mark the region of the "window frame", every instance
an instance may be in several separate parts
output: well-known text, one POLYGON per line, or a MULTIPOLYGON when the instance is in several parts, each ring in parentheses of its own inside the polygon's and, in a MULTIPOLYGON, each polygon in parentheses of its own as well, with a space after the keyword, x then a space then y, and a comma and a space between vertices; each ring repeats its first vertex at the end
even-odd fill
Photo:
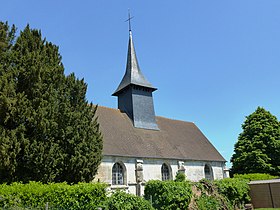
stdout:
POLYGON ((170 180, 172 179, 171 176, 171 170, 168 164, 164 163, 163 163, 161 167, 161 173, 162 181, 170 180))
POLYGON ((125 185, 125 168, 123 164, 119 162, 118 162, 114 163, 114 164, 112 168, 112 185, 116 186, 117 185, 125 185))
POLYGON ((211 165, 207 164, 205 164, 204 167, 204 175, 205 179, 212 180, 214 180, 213 171, 211 165))

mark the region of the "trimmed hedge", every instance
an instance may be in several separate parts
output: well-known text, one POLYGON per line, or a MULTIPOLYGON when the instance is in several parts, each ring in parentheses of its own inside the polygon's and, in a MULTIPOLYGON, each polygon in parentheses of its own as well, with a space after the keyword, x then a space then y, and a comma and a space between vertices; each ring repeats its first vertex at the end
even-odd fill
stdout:
POLYGON ((110 210, 154 210, 154 209, 150 203, 150 202, 141 197, 126 193, 122 191, 116 191, 118 192, 114 192, 107 200, 104 205, 103 209, 110 210))
POLYGON ((257 173, 253 173, 251 174, 236 174, 235 173, 234 178, 237 178, 246 179, 250 181, 259 180, 269 180, 279 178, 279 177, 268 174, 257 173))
POLYGON ((150 200, 150 201, 155 209, 166 209, 164 210, 173 209, 187 209, 192 197, 192 187, 190 183, 186 181, 182 182, 168 181, 150 180, 152 181, 148 181, 145 187, 145 194, 144 196, 146 200, 150 200))
POLYGON ((57 183, 43 184, 39 182, 31 182, 27 184, 17 183, 13 183, 10 185, 4 184, 0 185, 0 208, 7 209, 45 209, 47 204, 49 209, 96 209, 100 207, 107 210, 132 210, 175 209, 187 209, 192 199, 191 206, 201 209, 217 209, 217 205, 221 209, 225 209, 242 208, 243 204, 249 202, 249 192, 248 179, 230 178, 220 180, 212 181, 204 179, 197 183, 192 184, 187 181, 166 181, 152 180, 146 183, 145 192, 145 199, 120 191, 111 194, 111 196, 107 197, 106 184, 96 183, 81 183, 73 185, 69 185, 65 183, 57 183))
POLYGON ((17 183, 13 183, 9 185, 4 184, 0 185, 0 208, 11 208, 15 207, 20 208, 28 208, 45 209, 47 204, 50 209, 95 209, 101 205, 106 199, 106 189, 107 185, 99 183, 81 183, 73 185, 69 185, 65 183, 57 183, 43 184, 39 182, 30 182, 27 184, 17 183))

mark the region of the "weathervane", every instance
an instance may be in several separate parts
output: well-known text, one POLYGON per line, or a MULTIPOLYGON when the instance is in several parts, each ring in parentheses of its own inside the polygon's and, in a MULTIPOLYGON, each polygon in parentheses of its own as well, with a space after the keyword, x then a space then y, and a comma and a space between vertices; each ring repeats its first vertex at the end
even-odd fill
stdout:
POLYGON ((131 21, 130 21, 133 17, 130 16, 130 9, 128 9, 128 19, 124 22, 127 22, 128 20, 129 24, 129 31, 131 31, 131 21))

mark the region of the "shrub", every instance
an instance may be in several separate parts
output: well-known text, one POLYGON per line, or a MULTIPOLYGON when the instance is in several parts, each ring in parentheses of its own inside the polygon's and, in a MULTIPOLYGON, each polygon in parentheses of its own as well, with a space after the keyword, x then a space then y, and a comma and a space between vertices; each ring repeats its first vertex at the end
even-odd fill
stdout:
POLYGON ((227 178, 223 179, 214 181, 218 188, 218 192, 226 197, 232 205, 236 207, 240 207, 244 204, 250 201, 249 192, 249 188, 248 181, 244 179, 232 178, 227 178))
POLYGON ((176 182, 181 182, 186 181, 186 177, 185 173, 181 172, 177 172, 175 179, 176 182))
POLYGON ((106 197, 106 185, 99 183, 81 183, 73 185, 69 185, 65 183, 57 183, 43 184, 39 182, 31 182, 27 184, 17 183, 13 183, 10 185, 5 185, 7 184, 0 185, 0 207, 5 208, 11 208, 15 207, 22 208, 28 208, 45 209, 47 202, 50 209, 95 209, 102 204, 101 203, 105 201, 106 197))
POLYGON ((246 179, 250 181, 259 180, 269 180, 279 178, 279 177, 268 174, 257 173, 254 173, 250 174, 234 174, 234 178, 239 178, 246 179))
POLYGON ((222 194, 219 193, 218 187, 214 181, 212 181, 205 179, 203 179, 198 182, 194 183, 194 187, 193 189, 195 194, 194 198, 194 202, 188 207, 194 207, 189 209, 204 209, 229 210, 233 209, 233 207, 229 201, 227 197, 226 197, 222 194))
POLYGON ((192 195, 192 188, 189 182, 162 181, 156 180, 150 180, 152 181, 148 181, 145 187, 145 199, 151 201, 154 208, 159 209, 166 209, 164 210, 173 209, 187 209, 188 206, 190 202, 192 195))
POLYGON ((136 196, 131 194, 126 193, 122 191, 116 191, 108 198, 103 207, 104 209, 109 210, 152 210, 154 209, 150 203, 150 202, 141 197, 136 196))
POLYGON ((220 202, 215 197, 210 195, 202 194, 201 196, 196 198, 195 201, 198 209, 200 210, 221 209, 220 206, 221 208, 220 202))
POLYGON ((196 187, 203 192, 205 192, 209 194, 211 194, 215 192, 216 190, 217 192, 217 186, 213 181, 206 179, 202 179, 197 183, 195 185, 196 187))

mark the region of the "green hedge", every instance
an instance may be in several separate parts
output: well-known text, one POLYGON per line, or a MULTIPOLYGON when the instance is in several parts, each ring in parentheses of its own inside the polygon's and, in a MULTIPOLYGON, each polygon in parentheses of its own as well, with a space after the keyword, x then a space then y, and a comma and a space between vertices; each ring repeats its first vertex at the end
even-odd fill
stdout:
POLYGON ((244 204, 249 202, 250 200, 249 193, 249 189, 248 180, 244 179, 234 178, 226 178, 224 179, 214 181, 214 182, 216 185, 219 193, 221 194, 228 199, 229 202, 235 207, 242 207, 244 204))
POLYGON ((198 183, 191 184, 187 181, 166 181, 152 180, 147 183, 145 189, 145 199, 123 192, 118 191, 107 197, 106 189, 107 185, 99 183, 81 183, 73 185, 69 185, 65 183, 57 183, 43 184, 39 182, 31 182, 27 184, 17 183, 13 183, 9 185, 4 184, 0 186, 0 208, 7 209, 45 209, 47 204, 50 209, 97 209, 97 207, 108 210, 136 210, 171 209, 187 209, 193 196, 195 203, 191 203, 199 209, 216 209, 217 206, 224 207, 227 209, 233 209, 233 207, 240 207, 249 201, 249 188, 247 179, 233 178, 218 180, 217 181, 202 180, 198 183), (199 197, 196 193, 201 192, 199 197), (196 189, 194 194, 192 188, 196 189))
POLYGON ((103 209, 110 210, 154 210, 154 209, 150 203, 150 202, 141 197, 126 193, 121 191, 116 191, 118 192, 114 192, 110 197, 109 196, 103 207, 103 209))
POLYGON ((259 180, 269 180, 279 178, 279 177, 268 174, 257 173, 253 173, 251 174, 236 174, 235 173, 234 178, 239 178, 246 179, 250 181, 259 180))
POLYGON ((217 184, 213 181, 207 180, 208 179, 203 179, 198 182, 194 183, 193 183, 195 188, 194 189, 196 192, 194 196, 194 203, 191 205, 195 207, 194 209, 204 210, 213 209, 220 209, 233 210, 233 205, 230 203, 228 198, 219 192, 217 184))
POLYGON ((221 206, 220 200, 218 200, 215 196, 203 194, 201 196, 196 198, 195 201, 196 201, 196 205, 197 209, 202 210, 213 210, 222 209, 222 204, 221 206))
POLYGON ((106 185, 99 183, 81 183, 73 185, 69 185, 65 183, 57 183, 43 184, 39 182, 31 182, 27 184, 17 183, 13 183, 9 185, 4 184, 0 185, 0 208, 11 208, 15 207, 20 208, 28 208, 45 209, 47 204, 50 209, 95 209, 101 205, 106 199, 106 185))
POLYGON ((192 187, 190 183, 186 181, 182 182, 168 181, 150 180, 152 181, 148 181, 145 187, 145 194, 144 196, 146 200, 150 200, 154 208, 159 209, 166 209, 164 210, 173 209, 187 209, 188 206, 190 202, 192 195, 192 187))

